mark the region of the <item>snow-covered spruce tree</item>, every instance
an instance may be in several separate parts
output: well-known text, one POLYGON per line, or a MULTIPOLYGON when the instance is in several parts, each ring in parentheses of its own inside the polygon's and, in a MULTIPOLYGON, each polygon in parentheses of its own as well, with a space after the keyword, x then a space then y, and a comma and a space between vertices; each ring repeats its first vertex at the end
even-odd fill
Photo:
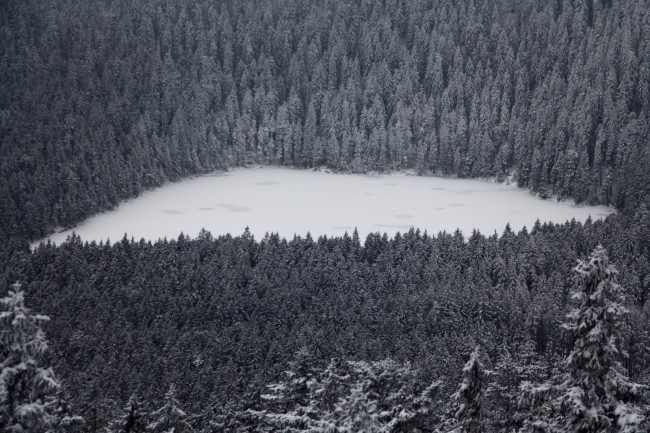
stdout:
POLYGON ((124 408, 121 416, 111 422, 107 429, 107 433, 145 433, 147 425, 146 420, 147 415, 144 409, 144 405, 136 395, 132 395, 124 408))
POLYGON ((625 354, 619 350, 620 335, 627 309, 622 305, 623 293, 621 286, 614 281, 615 269, 611 267, 605 249, 599 245, 593 252, 589 260, 578 264, 574 270, 578 284, 572 296, 580 304, 568 314, 567 321, 562 325, 573 341, 573 349, 565 361, 565 372, 556 402, 561 415, 556 421, 556 431, 574 433, 635 432, 642 417, 639 409, 629 402, 641 387, 630 382, 620 360, 625 354))
POLYGON ((323 389, 325 385, 318 380, 319 372, 312 353, 306 348, 302 348, 297 352, 295 360, 290 362, 287 369, 280 376, 279 381, 266 385, 266 392, 260 395, 264 410, 248 410, 249 415, 256 420, 256 424, 287 432, 295 432, 308 430, 315 420, 322 418, 323 414, 319 407, 319 399, 328 393, 323 389))
POLYGON ((47 349, 47 343, 40 324, 50 319, 45 316, 32 313, 24 304, 24 294, 19 283, 15 283, 6 297, 0 300, 3 309, 0 313, 0 432, 5 433, 37 433, 44 432, 55 423, 56 392, 60 385, 51 369, 39 366, 39 360, 47 349))
POLYGON ((559 355, 552 354, 548 357, 538 357, 530 360, 530 364, 526 367, 532 374, 526 374, 518 387, 518 392, 515 396, 517 405, 517 426, 511 426, 511 430, 520 433, 551 433, 552 421, 557 411, 553 404, 553 399, 557 394, 558 384, 562 379, 563 360, 559 355))
POLYGON ((460 388, 452 397, 461 405, 455 415, 459 425, 455 432, 462 433, 485 433, 485 428, 482 410, 482 404, 487 383, 487 375, 479 359, 479 348, 477 347, 472 353, 469 360, 463 368, 463 379, 460 388))
POLYGON ((172 384, 164 397, 163 406, 159 409, 150 414, 151 422, 146 426, 146 431, 152 433, 191 433, 195 431, 188 420, 188 414, 180 408, 180 405, 175 395, 175 386, 172 384))
POLYGON ((80 433, 84 431, 85 421, 83 417, 76 415, 68 400, 64 395, 62 391, 59 391, 59 394, 56 398, 53 407, 54 422, 51 424, 46 433, 80 433))
POLYGON ((348 374, 355 384, 352 388, 350 384, 347 385, 347 393, 351 394, 356 387, 361 386, 368 400, 368 404, 374 405, 379 422, 385 432, 417 431, 432 424, 432 410, 434 406, 433 399, 440 382, 435 382, 424 388, 415 371, 409 363, 400 363, 390 359, 385 359, 369 363, 364 361, 348 361, 347 364, 350 370, 348 374))
POLYGON ((409 432, 425 429, 431 425, 433 400, 439 385, 438 381, 425 388, 419 383, 416 372, 409 364, 401 364, 389 359, 374 362, 358 361, 346 361, 335 358, 324 368, 312 361, 309 352, 303 350, 297 353, 297 359, 291 362, 288 369, 280 375, 279 380, 266 386, 257 403, 251 404, 244 417, 234 417, 240 420, 223 416, 218 421, 224 431, 239 422, 239 431, 254 425, 255 429, 245 431, 281 431, 287 433, 327 433, 355 431, 409 432))
POLYGON ((327 414, 317 425, 312 431, 320 433, 336 432, 345 433, 377 433, 390 431, 381 418, 377 406, 377 402, 370 398, 369 394, 366 390, 368 384, 360 383, 356 383, 348 395, 341 398, 335 406, 334 411, 327 414))
POLYGON ((542 380, 546 378, 544 364, 535 351, 532 341, 518 345, 512 353, 505 345, 501 350, 500 357, 490 376, 490 383, 486 391, 486 400, 483 406, 488 431, 500 432, 505 431, 509 432, 518 430, 528 417, 528 407, 523 407, 519 404, 520 386, 522 382, 534 380, 542 380))

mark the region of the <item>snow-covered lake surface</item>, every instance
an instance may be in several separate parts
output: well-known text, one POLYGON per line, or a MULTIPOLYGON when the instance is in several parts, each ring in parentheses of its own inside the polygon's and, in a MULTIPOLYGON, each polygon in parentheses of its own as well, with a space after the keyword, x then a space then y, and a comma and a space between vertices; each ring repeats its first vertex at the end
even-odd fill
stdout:
POLYGON ((539 199, 527 191, 514 186, 476 180, 412 176, 404 174, 376 175, 350 175, 282 168, 266 167, 234 170, 190 179, 165 186, 123 203, 112 211, 91 217, 73 229, 51 235, 49 239, 60 245, 74 230, 84 241, 118 241, 124 236, 155 241, 160 238, 176 238, 181 233, 195 237, 203 227, 215 236, 228 233, 239 236, 247 226, 258 240, 268 232, 276 232, 288 238, 310 232, 314 236, 351 234, 356 226, 362 239, 370 232, 385 232, 391 235, 415 227, 434 235, 441 231, 453 232, 458 228, 467 236, 476 228, 483 234, 502 233, 508 222, 514 230, 532 226, 538 217, 541 221, 564 222, 573 218, 582 222, 589 217, 600 219, 613 212, 611 208, 592 206, 578 206, 571 203, 539 199))

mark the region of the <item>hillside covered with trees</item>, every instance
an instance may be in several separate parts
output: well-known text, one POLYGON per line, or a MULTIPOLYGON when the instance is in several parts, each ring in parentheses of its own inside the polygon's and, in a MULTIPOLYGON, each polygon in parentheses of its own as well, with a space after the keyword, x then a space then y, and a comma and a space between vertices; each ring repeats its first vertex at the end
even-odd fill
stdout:
POLYGON ((650 13, 645 0, 517 1, 326 1, 292 0, 258 1, 71 1, 6 0, 0 4, 0 223, 3 235, 36 238, 60 226, 68 226, 164 182, 216 169, 256 163, 309 167, 325 166, 342 171, 360 172, 411 169, 420 173, 503 179, 510 177, 544 196, 572 197, 578 201, 611 204, 628 213, 649 200, 650 182, 650 13))
POLYGON ((650 9, 646 0, 452 0, 150 0, 2 0, 0 8, 0 433, 192 433, 237 432, 636 433, 650 430, 650 9), (27 243, 166 183, 198 174, 255 164, 358 173, 407 171, 419 174, 511 180, 539 195, 614 206, 619 211, 601 221, 539 223, 515 233, 508 225, 499 233, 424 233, 416 228, 391 238, 381 233, 314 238, 306 233, 288 240, 271 233, 257 240, 248 231, 215 237, 208 232, 152 242, 127 237, 115 243, 84 242, 74 235, 61 245, 43 244, 32 251, 27 243))
MULTIPOLYGON (((615 344, 628 355, 617 358, 633 382, 650 384, 650 322, 647 298, 650 290, 650 215, 646 210, 631 218, 616 214, 605 221, 556 225, 541 224, 516 234, 507 228, 500 236, 445 234, 432 236, 413 231, 392 238, 370 234, 363 245, 357 237, 284 240, 272 235, 257 241, 248 234, 213 238, 210 234, 155 243, 124 240, 111 245, 80 242, 76 237, 59 247, 43 246, 32 253, 24 249, 2 258, 7 272, 0 283, 6 288, 12 280, 24 281, 29 305, 53 318, 46 328, 53 347, 47 356, 64 383, 71 402, 85 418, 89 431, 96 432, 118 417, 133 394, 153 409, 172 385, 187 412, 195 415, 195 426, 218 432, 217 424, 239 431, 246 425, 256 432, 269 413, 290 413, 308 392, 274 388, 289 400, 264 400, 266 385, 296 379, 287 369, 300 369, 301 385, 316 377, 333 394, 315 405, 324 410, 351 393, 366 394, 382 409, 408 403, 416 419, 433 427, 453 417, 455 400, 448 398, 457 391, 463 366, 477 345, 481 346, 481 363, 493 374, 485 382, 484 418, 492 426, 520 426, 543 415, 518 404, 523 382, 540 383, 559 377, 561 362, 574 343, 560 325, 577 302, 570 297, 576 286, 571 265, 589 254, 602 240, 619 272, 617 280, 623 288, 620 302, 629 310, 615 344), (394 392, 401 395, 394 404, 383 398, 394 392)), ((645 390, 633 402, 643 407, 645 390)))

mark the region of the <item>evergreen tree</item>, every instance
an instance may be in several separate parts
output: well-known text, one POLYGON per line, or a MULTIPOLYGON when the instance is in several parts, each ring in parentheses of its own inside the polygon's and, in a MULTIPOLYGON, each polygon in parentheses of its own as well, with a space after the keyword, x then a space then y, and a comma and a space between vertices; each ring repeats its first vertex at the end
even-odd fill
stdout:
POLYGON ((463 368, 463 379, 460 387, 453 397, 461 405, 455 415, 460 427, 455 432, 462 433, 485 433, 482 407, 487 383, 487 375, 479 359, 479 348, 477 347, 472 353, 469 360, 463 368))
POLYGON ((300 405, 316 408, 313 419, 330 412, 358 381, 371 380, 365 391, 380 410, 382 424, 401 432, 440 427, 439 420, 448 399, 421 402, 430 412, 410 418, 419 409, 408 399, 421 394, 419 387, 440 378, 440 395, 447 397, 458 389, 453 377, 468 341, 480 338, 487 352, 495 355, 494 385, 481 406, 487 431, 503 431, 511 413, 518 428, 519 414, 529 419, 520 423, 525 432, 546 429, 556 415, 550 402, 536 401, 516 409, 512 403, 519 379, 537 383, 563 375, 552 370, 565 348, 559 326, 569 298, 571 270, 561 261, 587 253, 601 239, 616 255, 621 271, 617 282, 631 289, 626 304, 630 310, 631 329, 624 329, 616 346, 631 351, 631 358, 620 360, 633 381, 648 384, 650 360, 646 342, 650 331, 650 305, 640 293, 647 289, 648 218, 641 208, 637 218, 616 213, 604 221, 535 224, 530 230, 507 231, 501 236, 472 235, 466 243, 461 234, 422 235, 414 231, 392 238, 379 234, 370 234, 363 245, 353 237, 281 240, 276 234, 260 242, 247 235, 212 237, 205 233, 198 239, 181 238, 153 243, 127 240, 111 244, 84 244, 75 238, 59 247, 43 246, 30 253, 26 246, 0 248, 0 268, 7 279, 30 274, 33 309, 55 316, 48 326, 54 365, 74 391, 70 402, 83 409, 88 432, 100 432, 120 412, 122 395, 129 389, 139 389, 148 402, 155 398, 155 380, 182 380, 186 391, 185 407, 202 416, 192 426, 210 431, 209 423, 214 420, 230 432, 259 431, 257 420, 235 414, 251 408, 277 414, 293 411, 291 396, 306 397, 300 405), (419 388, 408 385, 415 380, 384 362, 350 363, 342 359, 324 374, 323 367, 331 355, 367 359, 395 356, 412 363, 419 388), (287 399, 260 401, 259 394, 274 395, 265 385, 268 381, 290 383, 283 375, 270 380, 283 370, 301 372, 287 399), (307 343, 315 350, 303 365, 287 369, 293 349, 307 343), (529 339, 538 343, 533 351, 523 346, 529 339), (215 420, 212 413, 224 414, 224 420, 215 420), (511 355, 511 362, 505 357, 504 343, 511 355))
POLYGON ((3 433, 37 433, 45 431, 56 422, 56 407, 54 398, 60 386, 51 368, 45 368, 39 365, 40 359, 47 349, 47 343, 40 325, 50 319, 46 316, 34 314, 24 305, 24 293, 21 289, 21 285, 17 282, 5 297, 0 300, 4 310, 0 312, 0 428, 3 433))
POLYGON ((516 348, 517 350, 513 353, 506 347, 500 348, 500 359, 495 365, 491 380, 486 392, 486 400, 484 405, 486 416, 490 421, 491 431, 509 431, 520 428, 526 417, 522 407, 518 404, 520 383, 543 377, 543 366, 539 357, 534 351, 533 343, 526 343, 516 348))
POLYGON ((386 427, 382 424, 376 402, 370 399, 363 383, 357 383, 348 395, 340 399, 335 406, 334 411, 328 414, 323 420, 315 431, 323 433, 333 431, 343 433, 377 433, 387 431, 386 427))
POLYGON ((273 428, 289 431, 302 431, 312 425, 314 421, 322 417, 322 413, 317 406, 317 394, 322 397, 322 384, 317 379, 318 373, 313 355, 307 348, 303 347, 298 351, 294 360, 289 363, 288 369, 282 373, 279 381, 267 385, 265 393, 261 394, 264 409, 260 411, 250 411, 251 415, 255 418, 258 425, 267 425, 273 428))
POLYGON ((54 415, 54 421, 46 433, 80 433, 84 431, 85 423, 83 417, 76 415, 67 398, 64 397, 61 390, 56 398, 53 411, 54 415))
POLYGON ((188 414, 180 408, 180 404, 176 398, 174 385, 171 385, 164 397, 162 407, 150 414, 151 422, 146 426, 146 431, 150 433, 191 433, 195 431, 188 420, 189 418, 188 414))
POLYGON ((136 395, 132 395, 124 408, 122 415, 118 418, 112 421, 107 430, 107 433, 145 433, 147 425, 146 420, 146 412, 144 412, 143 404, 136 395))
POLYGON ((562 416, 557 422, 565 433, 634 432, 642 419, 639 408, 629 401, 639 390, 639 385, 630 382, 620 360, 625 354, 619 348, 622 341, 621 331, 628 311, 623 305, 623 289, 615 281, 616 270, 610 265, 606 250, 599 245, 593 252, 589 260, 581 262, 575 268, 577 286, 572 295, 579 305, 569 313, 563 327, 573 341, 573 348, 565 361, 565 374, 557 401, 562 416))

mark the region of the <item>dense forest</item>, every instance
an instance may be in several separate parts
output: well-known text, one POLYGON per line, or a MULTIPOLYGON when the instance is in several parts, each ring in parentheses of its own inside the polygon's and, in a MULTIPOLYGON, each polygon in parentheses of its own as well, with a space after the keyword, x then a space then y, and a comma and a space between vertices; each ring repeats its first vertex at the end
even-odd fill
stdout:
POLYGON ((194 240, 186 237, 154 243, 124 239, 114 244, 82 243, 77 237, 58 247, 45 244, 32 253, 27 248, 2 258, 8 271, 0 282, 4 288, 17 279, 25 283, 28 305, 52 318, 46 329, 52 345, 47 357, 64 382, 69 398, 94 433, 119 417, 132 394, 150 405, 158 402, 171 385, 198 427, 221 432, 215 424, 236 426, 227 431, 244 431, 241 425, 261 426, 247 418, 263 407, 264 385, 285 379, 287 367, 315 376, 328 373, 340 381, 339 391, 356 383, 374 383, 387 393, 400 391, 413 399, 435 384, 434 404, 424 418, 432 429, 453 409, 453 395, 470 352, 480 343, 482 361, 492 373, 484 410, 490 426, 518 427, 535 413, 519 412, 517 398, 522 381, 544 381, 556 376, 560 360, 572 345, 559 326, 573 303, 569 294, 575 285, 571 268, 602 241, 619 271, 618 280, 626 294, 624 303, 630 311, 619 343, 628 354, 623 367, 632 380, 648 384, 650 376, 650 213, 644 210, 631 217, 613 215, 605 222, 539 224, 515 234, 508 228, 500 235, 424 234, 413 230, 390 239, 385 235, 369 235, 363 244, 357 236, 281 239, 274 234, 257 241, 247 234, 214 238, 206 231, 194 240))
POLYGON ((310 167, 327 166, 340 171, 360 172, 411 169, 421 173, 505 179, 509 177, 543 195, 610 204, 630 213, 650 196, 650 11, 645 0, 464 1, 402 0, 369 1, 297 0, 251 1, 158 0, 150 1, 7 0, 0 3, 0 219, 3 234, 36 238, 61 226, 66 227, 161 183, 214 169, 257 163, 310 167))
POLYGON ((650 11, 647 0, 449 1, 419 0, 154 0, 143 2, 120 0, 0 0, 0 294, 0 433, 286 432, 631 433, 650 431, 650 11), (315 238, 306 233, 286 240, 273 233, 257 240, 247 232, 214 237, 207 231, 156 242, 128 238, 114 243, 87 243, 74 236, 62 245, 43 244, 32 251, 27 243, 61 227, 68 227, 149 189, 196 174, 256 164, 363 173, 407 170, 422 175, 470 177, 513 181, 539 195, 614 206, 619 211, 602 221, 539 223, 515 233, 508 226, 500 233, 407 233, 315 238))

